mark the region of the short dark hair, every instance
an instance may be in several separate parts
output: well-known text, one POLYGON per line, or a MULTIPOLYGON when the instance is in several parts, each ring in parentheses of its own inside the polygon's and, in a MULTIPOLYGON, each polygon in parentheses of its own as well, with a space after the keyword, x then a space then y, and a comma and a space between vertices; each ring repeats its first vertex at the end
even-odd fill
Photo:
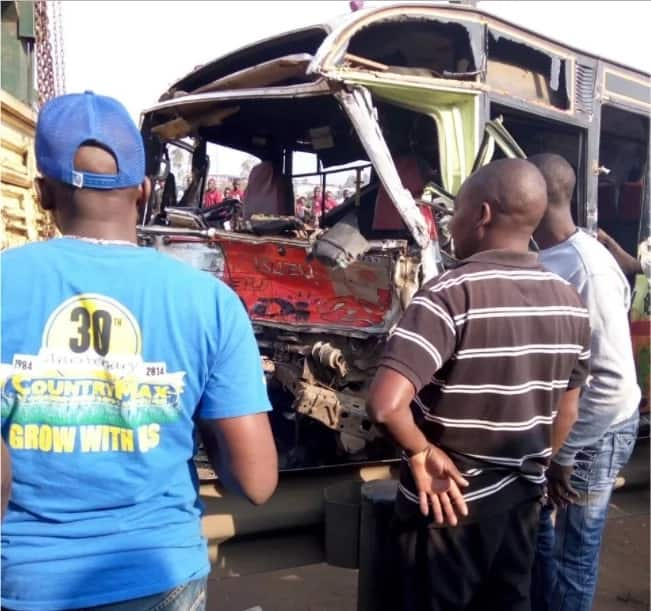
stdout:
POLYGON ((547 188, 547 197, 550 205, 566 204, 571 201, 576 183, 576 175, 572 167, 567 160, 558 154, 550 153, 545 153, 529 157, 528 160, 536 166, 544 177, 547 188))

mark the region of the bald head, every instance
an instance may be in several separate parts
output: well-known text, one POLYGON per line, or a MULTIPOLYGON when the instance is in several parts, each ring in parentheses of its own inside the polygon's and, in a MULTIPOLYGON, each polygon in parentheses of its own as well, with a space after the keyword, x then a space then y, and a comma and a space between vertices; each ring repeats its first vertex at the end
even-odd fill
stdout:
POLYGON ((576 182, 576 176, 572 166, 561 156, 556 154, 546 153, 532 156, 528 160, 538 168, 546 182, 548 203, 549 207, 570 209, 572 197, 576 182))
POLYGON ((527 250, 530 236, 544 214, 547 196, 545 182, 539 171, 529 162, 517 159, 504 159, 492 162, 478 170, 464 182, 455 200, 455 213, 452 223, 452 231, 457 257, 464 258, 482 250, 496 249, 527 250))
POLYGON ((527 161, 516 159, 505 159, 492 162, 478 170, 464 182, 456 198, 455 205, 455 213, 452 223, 452 231, 457 257, 464 258, 482 250, 497 249, 506 249, 526 251, 531 235, 544 213, 546 205, 546 188, 544 179, 536 167, 527 161))
POLYGON ((458 197, 464 196, 466 191, 471 205, 478 206, 483 202, 490 204, 494 217, 494 223, 509 225, 511 229, 530 233, 537 225, 544 212, 547 198, 545 183, 539 171, 528 161, 517 159, 503 159, 489 163, 470 176, 462 186, 458 197))

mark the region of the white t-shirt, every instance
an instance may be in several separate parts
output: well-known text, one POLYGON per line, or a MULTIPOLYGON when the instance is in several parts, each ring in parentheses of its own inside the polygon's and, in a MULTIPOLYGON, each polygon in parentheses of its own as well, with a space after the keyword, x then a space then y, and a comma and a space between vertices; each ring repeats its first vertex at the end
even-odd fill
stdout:
POLYGON ((629 284, 612 255, 594 238, 580 230, 565 241, 553 247, 542 250, 539 254, 539 260, 543 265, 575 286, 589 312, 592 332, 590 374, 580 400, 579 417, 565 443, 554 460, 561 464, 571 464, 577 452, 596 443, 611 427, 625 421, 637 412, 641 395, 638 385, 631 341, 628 314, 631 301, 629 284))

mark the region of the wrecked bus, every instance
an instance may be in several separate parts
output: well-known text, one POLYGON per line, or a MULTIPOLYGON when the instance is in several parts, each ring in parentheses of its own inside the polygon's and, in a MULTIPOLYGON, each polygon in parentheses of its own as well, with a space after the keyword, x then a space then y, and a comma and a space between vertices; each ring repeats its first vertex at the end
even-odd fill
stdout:
MULTIPOLYGON (((600 225, 633 255, 649 235, 649 120, 651 91, 647 74, 568 47, 473 8, 449 5, 400 4, 358 11, 335 22, 294 31, 246 47, 201 66, 172 85, 142 117, 148 173, 155 186, 139 227, 141 243, 157 248, 218 276, 237 292, 252 321, 262 356, 273 406, 272 422, 284 471, 393 459, 393 450, 365 414, 365 394, 387 336, 417 289, 455 260, 446 227, 458 187, 473 170, 493 159, 556 151, 576 168, 578 180, 573 206, 576 222, 594 233, 600 225), (201 204, 210 170, 210 146, 224 146, 254 157, 244 198, 206 209, 201 204), (299 218, 295 205, 298 188, 308 180, 326 190, 332 174, 347 173, 351 188, 345 200, 311 226, 299 218), (179 150, 188 160, 187 180, 174 174, 179 150), (314 168, 305 172, 305 158, 314 168)), ((648 310, 638 357, 647 364, 641 383, 648 399, 648 310)))

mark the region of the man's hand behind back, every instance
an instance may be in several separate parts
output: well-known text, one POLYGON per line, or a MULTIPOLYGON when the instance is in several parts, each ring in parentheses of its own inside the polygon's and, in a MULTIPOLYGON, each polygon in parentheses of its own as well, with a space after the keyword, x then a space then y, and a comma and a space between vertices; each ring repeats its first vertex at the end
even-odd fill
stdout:
POLYGON ((457 525, 459 516, 466 516, 468 512, 467 506, 460 489, 469 485, 447 454, 435 446, 430 446, 425 450, 413 455, 409 460, 409 464, 419 495, 419 502, 421 513, 427 517, 431 505, 434 519, 439 524, 457 525))
POLYGON ((578 494, 573 488, 571 484, 571 477, 574 467, 570 465, 564 466, 557 463, 552 460, 546 474, 548 489, 548 494, 553 503, 558 507, 562 508, 574 503, 578 498, 578 494))

